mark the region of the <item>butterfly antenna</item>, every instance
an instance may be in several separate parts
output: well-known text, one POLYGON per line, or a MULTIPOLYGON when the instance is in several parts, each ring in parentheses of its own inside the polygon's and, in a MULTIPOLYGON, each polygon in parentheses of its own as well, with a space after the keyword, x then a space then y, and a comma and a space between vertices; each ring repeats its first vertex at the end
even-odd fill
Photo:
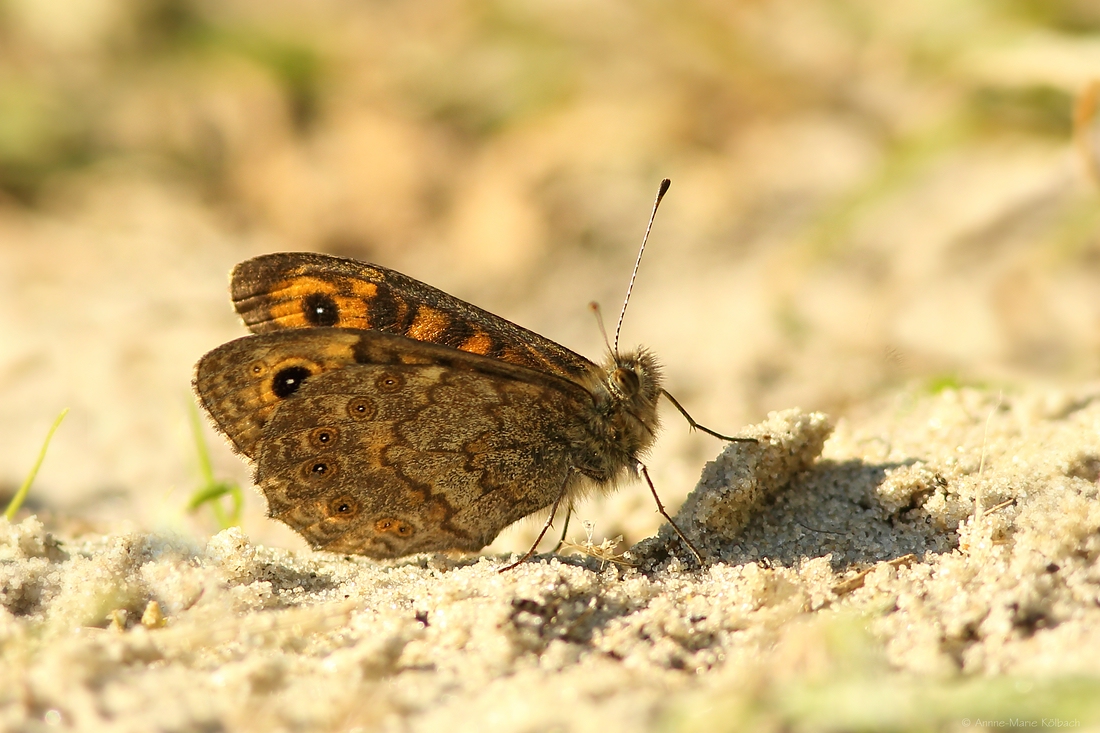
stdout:
POLYGON ((626 310, 644 251, 658 208, 671 183, 670 179, 666 178, 661 181, 649 220, 630 280, 622 309, 616 327, 613 353, 618 354, 619 337, 626 310))
POLYGON ((589 303, 589 307, 592 311, 597 321, 597 324, 606 346, 610 353, 611 349, 610 344, 602 316, 602 310, 600 306, 597 302, 593 301, 589 303))

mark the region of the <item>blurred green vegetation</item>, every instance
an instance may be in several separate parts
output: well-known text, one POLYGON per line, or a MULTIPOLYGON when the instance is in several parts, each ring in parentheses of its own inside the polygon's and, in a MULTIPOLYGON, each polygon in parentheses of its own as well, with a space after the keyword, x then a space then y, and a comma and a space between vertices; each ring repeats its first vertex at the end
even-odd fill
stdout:
MULTIPOLYGON (((860 394, 918 375, 965 372, 980 360, 1032 371, 1089 373, 1100 367, 1100 337, 1078 301, 1100 278, 1100 228, 1095 183, 1073 172, 1074 103, 1088 83, 1100 77, 1100 10, 1092 0, 969 0, 892 4, 863 0, 688 0, 676 4, 603 0, 580 4, 516 1, 251 3, 246 0, 0 0, 0 198, 23 210, 49 212, 119 182, 183 191, 236 234, 250 232, 279 245, 401 263, 446 256, 447 269, 524 294, 550 271, 635 248, 639 206, 662 176, 676 181, 667 211, 685 272, 755 267, 769 287, 758 294, 761 337, 744 334, 746 356, 730 371, 764 380, 745 387, 749 412, 804 397, 796 392, 752 402, 776 385, 826 377, 810 361, 837 360, 836 343, 864 328, 907 358, 863 367, 860 394)), ((844 344, 852 363, 877 359, 882 347, 856 338, 844 344)), ((813 394, 816 406, 847 404, 851 396, 813 394)), ((830 391, 850 380, 850 368, 838 367, 830 391)), ((583 297, 606 296, 587 283, 583 297)))
MULTIPOLYGON (((612 101, 621 106, 610 113, 624 129, 657 105, 670 117, 654 146, 661 150, 704 150, 719 158, 729 156, 728 136, 755 119, 788 118, 813 112, 855 116, 885 153, 883 171, 896 170, 895 156, 930 155, 929 138, 959 147, 991 134, 1064 137, 1069 133, 1073 90, 1050 79, 987 80, 969 73, 962 62, 983 50, 993 51, 1039 34, 1053 41, 1093 39, 1100 30, 1100 10, 1088 0, 972 0, 898 8, 863 0, 836 0, 811 3, 691 1, 677 4, 605 2, 586 7, 484 1, 409 4, 334 2, 274 5, 194 0, 106 0, 65 20, 70 8, 60 0, 36 6, 31 0, 5 0, 0 6, 0 189, 27 205, 55 177, 122 157, 162 166, 220 193, 227 206, 245 206, 228 183, 253 157, 237 154, 251 142, 203 105, 214 77, 246 117, 252 113, 279 114, 300 146, 356 105, 387 111, 405 124, 445 136, 460 148, 475 148, 486 141, 580 105, 612 101), (859 85, 883 71, 895 76, 900 105, 860 96, 859 85), (278 94, 278 108, 250 109, 247 97, 264 78, 278 94), (179 131, 175 134, 136 133, 126 107, 179 131), (913 119, 905 95, 936 97, 936 105, 913 119)), ((880 173, 865 181, 870 188, 885 184, 892 175, 880 173)), ((655 151, 637 150, 635 156, 653 158, 655 151)))
POLYGON ((734 672, 727 684, 708 691, 691 693, 669 707, 659 729, 666 731, 758 731, 928 731, 1000 728, 1015 729, 1090 728, 1100 721, 1100 680, 1082 676, 1059 677, 1016 675, 977 676, 958 674, 920 675, 890 670, 885 649, 869 630, 869 620, 843 613, 827 614, 781 634, 775 667, 734 672))
POLYGON ((194 403, 189 403, 189 414, 201 481, 201 485, 193 492, 188 501, 187 508, 190 513, 194 514, 204 507, 209 508, 220 530, 235 526, 240 526, 244 503, 243 489, 236 482, 216 479, 204 431, 203 421, 194 403), (230 503, 228 511, 223 507, 223 498, 228 498, 230 503))
MULTIPOLYGON (((1100 334, 1088 295, 1100 288, 1100 206, 1080 158, 1100 150, 1100 124, 1074 117, 1075 100, 1100 74, 1100 8, 1090 0, 968 0, 891 4, 871 0, 595 1, 576 5, 539 0, 394 3, 381 0, 255 3, 244 0, 0 0, 0 209, 53 215, 95 194, 106 209, 128 209, 134 190, 162 191, 173 201, 198 201, 205 217, 234 241, 266 241, 273 247, 320 250, 407 267, 411 261, 433 264, 463 281, 523 300, 530 310, 552 307, 538 299, 562 271, 608 274, 593 258, 628 262, 639 236, 640 212, 660 177, 675 180, 660 223, 676 240, 647 254, 654 270, 669 256, 685 279, 708 275, 726 291, 717 320, 736 330, 712 329, 710 339, 733 339, 718 360, 741 392, 729 400, 749 416, 793 403, 830 410, 912 378, 954 373, 969 384, 989 372, 1082 376, 1100 370, 1100 334)), ((611 292, 570 273, 584 302, 611 292)))

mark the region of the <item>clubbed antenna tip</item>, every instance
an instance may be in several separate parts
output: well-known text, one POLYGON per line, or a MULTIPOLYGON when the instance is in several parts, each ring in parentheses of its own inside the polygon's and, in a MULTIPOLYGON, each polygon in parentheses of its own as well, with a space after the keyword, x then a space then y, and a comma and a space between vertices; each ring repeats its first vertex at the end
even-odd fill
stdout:
POLYGON ((659 188, 636 261, 629 283, 623 306, 616 326, 613 353, 618 355, 619 338, 626 310, 644 251, 658 209, 663 198, 671 184, 670 178, 664 178, 660 183, 659 188))

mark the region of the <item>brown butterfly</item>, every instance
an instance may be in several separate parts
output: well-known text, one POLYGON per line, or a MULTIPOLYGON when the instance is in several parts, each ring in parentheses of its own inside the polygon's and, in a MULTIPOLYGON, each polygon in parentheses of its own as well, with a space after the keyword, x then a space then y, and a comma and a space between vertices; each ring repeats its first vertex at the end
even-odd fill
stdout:
POLYGON ((658 426, 657 401, 663 393, 683 412, 661 385, 661 369, 645 348, 621 354, 616 347, 600 366, 548 339, 407 276, 379 266, 318 254, 280 252, 239 263, 231 275, 231 293, 235 308, 253 334, 226 344, 205 355, 197 365, 194 388, 203 406, 233 445, 255 465, 255 480, 268 499, 269 514, 298 531, 317 549, 389 559, 418 552, 480 550, 512 523, 549 505, 551 512, 540 540, 561 503, 569 506, 586 492, 611 490, 621 478, 646 471, 639 459, 655 439, 658 426))

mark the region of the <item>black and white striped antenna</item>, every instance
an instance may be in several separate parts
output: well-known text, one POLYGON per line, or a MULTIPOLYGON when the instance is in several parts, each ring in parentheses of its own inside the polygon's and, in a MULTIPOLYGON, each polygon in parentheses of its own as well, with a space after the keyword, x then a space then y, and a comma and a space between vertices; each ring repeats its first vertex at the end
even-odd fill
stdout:
POLYGON ((661 181, 643 239, 629 283, 623 306, 616 326, 613 353, 618 355, 619 338, 627 307, 645 248, 658 209, 664 196, 667 192, 671 183, 670 179, 666 178, 661 181))

